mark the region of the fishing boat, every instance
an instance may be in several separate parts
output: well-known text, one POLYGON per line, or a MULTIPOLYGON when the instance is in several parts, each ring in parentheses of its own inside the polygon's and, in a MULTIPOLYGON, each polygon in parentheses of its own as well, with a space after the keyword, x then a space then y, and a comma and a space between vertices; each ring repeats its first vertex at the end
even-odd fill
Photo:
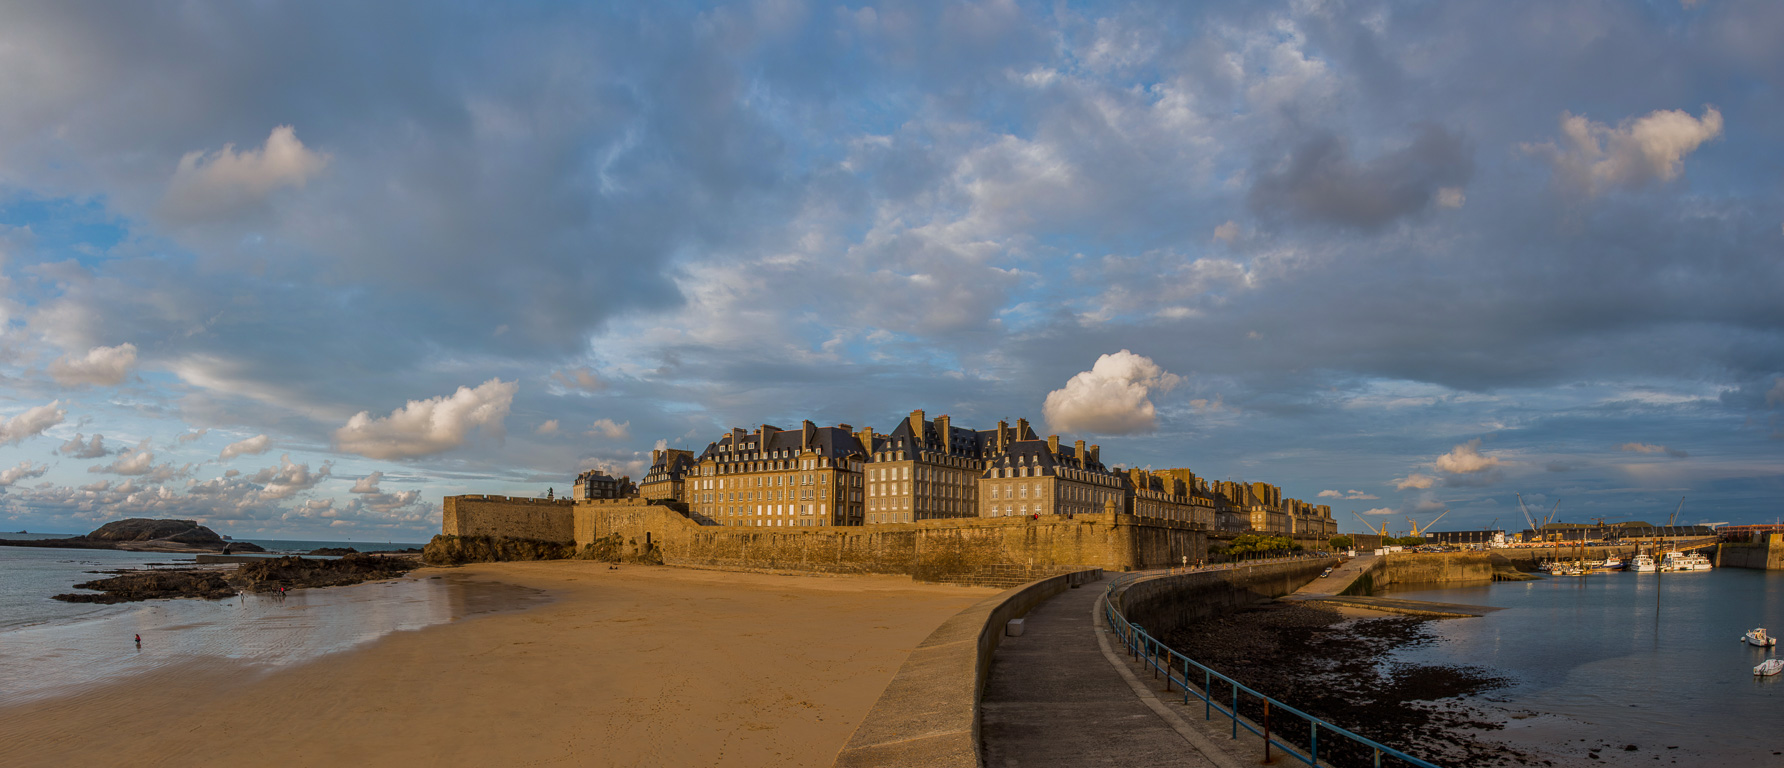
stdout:
POLYGON ((1657 566, 1654 560, 1651 556, 1644 554, 1638 554, 1630 561, 1629 570, 1637 572, 1657 572, 1657 566))
POLYGON ((1750 645, 1761 647, 1774 647, 1777 643, 1777 639, 1770 636, 1765 629, 1763 627, 1753 629, 1743 635, 1742 641, 1750 645))
POLYGON ((1620 570, 1624 568, 1624 563, 1621 559, 1614 555, 1609 555, 1599 567, 1604 570, 1620 570))
POLYGON ((1754 675, 1759 676, 1772 676, 1777 675, 1784 671, 1784 659, 1773 658, 1765 661, 1753 668, 1754 675))
POLYGON ((1707 557, 1696 553, 1688 554, 1676 551, 1665 553, 1660 568, 1664 571, 1682 572, 1687 571, 1708 571, 1713 567, 1707 557))

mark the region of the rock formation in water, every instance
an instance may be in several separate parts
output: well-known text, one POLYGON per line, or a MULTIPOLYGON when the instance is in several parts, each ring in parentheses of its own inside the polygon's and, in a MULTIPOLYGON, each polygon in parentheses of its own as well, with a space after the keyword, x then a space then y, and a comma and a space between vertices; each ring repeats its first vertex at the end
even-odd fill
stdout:
POLYGON ((333 560, 305 559, 294 555, 245 563, 233 571, 214 568, 173 570, 163 569, 127 573, 76 585, 78 589, 102 590, 102 594, 71 593, 56 595, 55 599, 67 602, 112 603, 166 598, 191 597, 218 599, 233 597, 243 590, 265 593, 286 589, 351 585, 368 581, 402 576, 420 564, 414 558, 368 555, 355 553, 333 560))
POLYGON ((0 546, 16 546, 49 548, 114 549, 142 551, 191 552, 265 552, 264 548, 248 542, 227 541, 210 529, 191 520, 131 518, 107 523, 86 535, 59 539, 23 540, 0 540, 0 546))

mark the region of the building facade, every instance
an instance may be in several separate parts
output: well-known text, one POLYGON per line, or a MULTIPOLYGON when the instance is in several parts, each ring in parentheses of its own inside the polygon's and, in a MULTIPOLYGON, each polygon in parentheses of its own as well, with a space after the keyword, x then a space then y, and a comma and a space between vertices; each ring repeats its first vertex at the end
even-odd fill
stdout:
POLYGON ((685 480, 695 465, 695 457, 691 451, 676 449, 653 450, 651 467, 639 485, 638 494, 646 500, 656 500, 684 502, 685 480))
POLYGON ((1080 440, 1071 448, 1062 448, 1056 435, 1045 440, 1019 440, 1009 444, 1001 454, 992 460, 979 479, 979 516, 984 517, 1093 514, 1102 512, 1111 501, 1118 510, 1126 509, 1128 492, 1125 476, 1106 468, 1100 461, 1098 445, 1086 447, 1080 440))
POLYGON ((875 435, 870 427, 857 437, 871 450, 867 469, 866 524, 903 523, 926 520, 974 517, 979 515, 979 481, 991 461, 1003 454, 1012 443, 1035 437, 1025 420, 1019 420, 1014 428, 1001 421, 995 429, 982 431, 956 427, 945 414, 926 421, 923 410, 915 410, 886 435, 875 435))
POLYGON ((688 481, 688 504, 694 516, 719 525, 766 527, 806 527, 863 524, 863 476, 868 457, 848 424, 820 428, 805 420, 799 429, 786 430, 763 424, 754 433, 737 428, 709 445, 699 458, 688 481))

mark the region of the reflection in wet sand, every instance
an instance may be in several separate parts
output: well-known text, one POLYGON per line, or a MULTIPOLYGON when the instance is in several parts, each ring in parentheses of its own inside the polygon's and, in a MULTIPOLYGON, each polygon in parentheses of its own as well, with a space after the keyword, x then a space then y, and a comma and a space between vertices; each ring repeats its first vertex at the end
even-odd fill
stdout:
POLYGON ((484 613, 530 606, 547 599, 540 590, 495 583, 471 581, 450 575, 414 577, 342 587, 294 591, 284 598, 250 594, 222 601, 188 599, 152 601, 123 612, 73 622, 38 625, 0 633, 0 706, 60 695, 179 664, 227 660, 252 668, 270 669, 300 663, 376 639, 392 632, 418 629, 484 613), (139 649, 132 638, 140 633, 143 642, 139 649))

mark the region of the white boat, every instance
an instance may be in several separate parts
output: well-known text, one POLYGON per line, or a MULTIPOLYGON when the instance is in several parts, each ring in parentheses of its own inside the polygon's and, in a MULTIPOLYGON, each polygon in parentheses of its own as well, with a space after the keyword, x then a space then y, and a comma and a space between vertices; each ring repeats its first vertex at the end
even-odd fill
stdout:
POLYGON ((1600 567, 1605 570, 1621 570, 1624 566, 1623 560, 1613 555, 1607 557, 1600 567))
POLYGON ((1713 567, 1708 558, 1698 554, 1690 554, 1674 551, 1665 554, 1660 567, 1662 571, 1708 571, 1713 567))
POLYGON ((1754 667, 1753 672, 1755 676, 1770 676, 1777 675, 1784 671, 1784 659, 1773 658, 1769 659, 1754 667))
POLYGON ((1750 645, 1761 647, 1774 647, 1777 643, 1777 639, 1770 636, 1764 628, 1756 628, 1743 635, 1742 641, 1750 645))
POLYGON ((1657 572, 1657 565, 1651 556, 1643 554, 1637 554, 1630 562, 1629 570, 1637 572, 1657 572))

